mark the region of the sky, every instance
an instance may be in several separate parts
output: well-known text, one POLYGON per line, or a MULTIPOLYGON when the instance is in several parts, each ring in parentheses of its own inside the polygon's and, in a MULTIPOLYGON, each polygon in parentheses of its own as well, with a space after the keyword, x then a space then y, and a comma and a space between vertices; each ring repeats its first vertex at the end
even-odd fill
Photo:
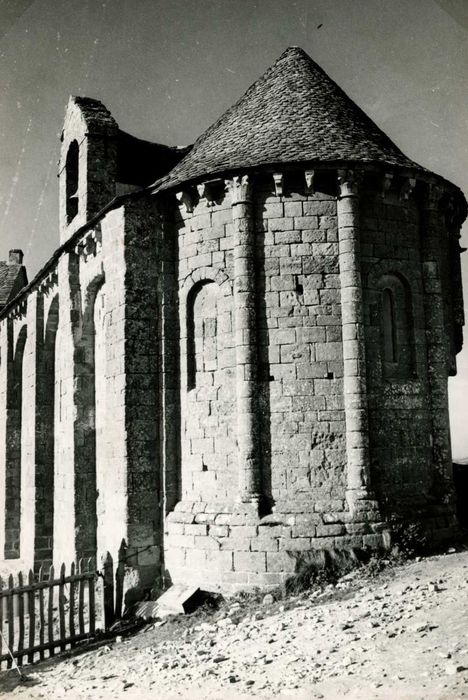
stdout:
MULTIPOLYGON (((288 45, 300 45, 397 144, 410 158, 453 181, 468 195, 468 0, 8 0, 0 0, 0 259, 6 259, 10 248, 23 248, 30 279, 59 245, 57 161, 65 107, 70 93, 97 98, 107 106, 122 129, 142 138, 172 145, 190 144, 270 66, 288 45)), ((455 458, 468 457, 468 343, 458 357, 458 376, 449 380, 453 452, 455 458)), ((468 252, 463 259, 465 295, 468 307, 468 252)), ((462 245, 468 247, 468 225, 464 225, 462 245)))

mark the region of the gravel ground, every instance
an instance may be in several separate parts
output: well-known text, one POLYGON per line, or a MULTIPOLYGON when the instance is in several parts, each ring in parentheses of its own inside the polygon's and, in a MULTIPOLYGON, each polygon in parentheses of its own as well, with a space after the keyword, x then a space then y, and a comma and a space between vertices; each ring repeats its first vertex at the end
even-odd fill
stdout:
POLYGON ((224 700, 228 698, 334 698, 406 700, 458 699, 468 696, 468 551, 425 559, 395 568, 370 581, 348 576, 336 587, 275 602, 269 598, 257 604, 232 602, 211 613, 204 611, 147 626, 134 636, 109 640, 100 647, 25 668, 26 680, 19 682, 13 670, 0 675, 0 693, 19 698, 141 699, 204 698, 224 700))

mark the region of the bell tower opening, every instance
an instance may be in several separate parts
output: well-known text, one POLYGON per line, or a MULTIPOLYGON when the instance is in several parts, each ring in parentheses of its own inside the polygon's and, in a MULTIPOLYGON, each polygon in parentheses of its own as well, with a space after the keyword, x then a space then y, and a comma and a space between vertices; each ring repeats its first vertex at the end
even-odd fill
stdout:
POLYGON ((77 141, 73 140, 70 144, 67 154, 66 161, 66 210, 67 224, 71 222, 75 217, 77 215, 79 202, 78 198, 79 166, 79 147, 77 141))

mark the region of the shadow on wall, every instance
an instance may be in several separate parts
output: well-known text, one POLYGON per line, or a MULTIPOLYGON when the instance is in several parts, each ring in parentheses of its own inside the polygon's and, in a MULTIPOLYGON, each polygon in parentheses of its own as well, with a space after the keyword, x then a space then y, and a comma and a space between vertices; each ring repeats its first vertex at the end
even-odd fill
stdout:
POLYGON ((456 496, 456 502, 457 514, 460 525, 463 529, 468 529, 468 463, 453 463, 453 474, 456 496))
MULTIPOLYGON (((257 347, 258 355, 257 359, 259 376, 258 387, 259 387, 258 400, 259 426, 261 450, 262 487, 264 500, 260 505, 261 515, 266 515, 272 512, 274 502, 272 494, 271 453, 271 413, 270 384, 274 379, 270 372, 269 349, 270 342, 267 316, 266 291, 265 256, 265 229, 262 217, 257 216, 256 224, 257 302, 256 314, 257 322, 257 347)), ((263 200, 259 198, 258 203, 262 210, 267 196, 264 192, 263 200)))

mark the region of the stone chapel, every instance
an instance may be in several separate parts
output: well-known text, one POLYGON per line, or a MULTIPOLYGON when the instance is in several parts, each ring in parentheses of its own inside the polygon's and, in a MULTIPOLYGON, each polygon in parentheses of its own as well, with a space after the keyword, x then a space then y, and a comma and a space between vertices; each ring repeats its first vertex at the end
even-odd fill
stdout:
POLYGON ((121 130, 105 106, 95 99, 71 97, 67 107, 59 163, 60 247, 28 284, 19 251, 12 251, 9 265, 0 262, 0 556, 34 565, 116 553, 124 540, 129 562, 146 582, 190 582, 212 591, 277 585, 293 572, 298 556, 314 549, 390 546, 392 514, 420 519, 433 540, 448 538, 456 529, 447 394, 448 376, 455 374, 464 323, 459 239, 468 204, 457 186, 410 160, 303 50, 292 46, 189 148, 176 148, 143 141, 121 130))

